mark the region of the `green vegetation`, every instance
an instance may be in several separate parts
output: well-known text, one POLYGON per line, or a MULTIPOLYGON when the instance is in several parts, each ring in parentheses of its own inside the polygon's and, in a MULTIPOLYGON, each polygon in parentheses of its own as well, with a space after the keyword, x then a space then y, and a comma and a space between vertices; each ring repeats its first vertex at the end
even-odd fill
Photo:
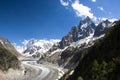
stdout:
POLYGON ((72 79, 77 80, 120 80, 120 20, 115 26, 110 28, 107 32, 104 38, 102 38, 96 41, 94 45, 88 49, 89 50, 85 52, 87 52, 83 59, 81 60, 79 64, 75 70, 74 74, 67 79, 68 80, 74 80, 72 79))
POLYGON ((0 46, 0 69, 4 71, 6 71, 10 68, 17 69, 19 68, 19 62, 17 58, 17 57, 7 50, 0 46))
POLYGON ((78 76, 78 80, 82 80, 84 79, 80 76, 79 78, 78 76))
POLYGON ((99 64, 96 60, 93 62, 91 69, 92 67, 91 72, 91 74, 92 78, 90 79, 95 80, 107 80, 107 78, 108 74, 114 71, 116 66, 116 64, 114 62, 108 63, 104 61, 101 61, 103 62, 99 64))

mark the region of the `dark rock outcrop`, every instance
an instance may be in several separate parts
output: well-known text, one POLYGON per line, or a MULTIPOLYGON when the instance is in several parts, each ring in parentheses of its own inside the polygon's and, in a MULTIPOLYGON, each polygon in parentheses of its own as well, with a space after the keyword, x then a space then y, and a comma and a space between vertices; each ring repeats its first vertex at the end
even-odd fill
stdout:
POLYGON ((95 29, 95 25, 89 17, 87 17, 83 20, 79 22, 81 23, 77 26, 72 27, 71 31, 65 36, 63 37, 59 44, 59 48, 61 48, 61 49, 65 47, 70 45, 70 43, 75 42, 79 40, 89 36, 90 34, 94 33, 95 29))

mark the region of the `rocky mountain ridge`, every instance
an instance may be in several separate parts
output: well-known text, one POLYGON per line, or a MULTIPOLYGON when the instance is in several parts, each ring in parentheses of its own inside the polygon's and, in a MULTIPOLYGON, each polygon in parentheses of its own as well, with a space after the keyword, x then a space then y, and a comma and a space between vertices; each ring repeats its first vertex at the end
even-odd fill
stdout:
POLYGON ((23 46, 20 46, 14 45, 16 48, 22 55, 27 56, 31 56, 35 58, 40 58, 45 55, 43 54, 48 51, 53 45, 57 44, 60 40, 56 39, 46 40, 41 40, 35 39, 31 39, 29 40, 24 40, 23 42, 23 46))
POLYGON ((74 72, 71 76, 66 79, 67 76, 64 77, 59 80, 73 80, 74 77, 74 80, 119 80, 120 78, 120 68, 119 70, 120 64, 120 48, 119 50, 120 46, 120 21, 118 21, 113 27, 109 28, 105 35, 105 37, 98 40, 97 40, 93 46, 87 49, 86 54, 83 59, 79 61, 79 65, 76 67, 74 72))
POLYGON ((59 48, 63 48, 70 45, 72 42, 76 42, 77 41, 85 38, 93 34, 93 37, 98 37, 105 33, 105 32, 107 29, 108 28, 111 26, 112 26, 112 22, 108 20, 105 20, 101 21, 98 25, 94 25, 96 24, 88 17, 87 16, 84 20, 80 21, 79 25, 77 26, 71 27, 73 28, 69 31, 71 32, 68 32, 68 34, 62 38, 62 39, 59 44, 59 48))
MULTIPOLYGON (((72 28, 68 34, 62 38, 62 39, 59 43, 59 44, 55 46, 55 45, 47 52, 45 53, 46 55, 43 60, 43 62, 46 61, 57 64, 60 66, 62 66, 66 68, 70 68, 73 67, 73 68, 77 65, 79 61, 84 55, 77 52, 80 52, 85 51, 83 50, 93 45, 95 40, 100 38, 104 36, 105 32, 112 26, 116 24, 116 22, 111 22, 108 20, 101 21, 98 25, 94 25, 96 24, 88 17, 87 17, 83 20, 79 22, 81 23, 77 26, 72 27, 72 28)), ((42 62, 41 58, 38 62, 42 63, 42 62)))
POLYGON ((26 48, 23 52, 23 54, 27 54, 29 56, 33 56, 35 58, 37 57, 41 59, 37 62, 44 63, 42 62, 46 61, 57 64, 64 67, 68 68, 68 66, 70 67, 74 67, 76 66, 80 58, 79 57, 84 55, 77 53, 93 45, 95 40, 100 38, 104 36, 105 32, 112 26, 116 24, 116 21, 104 20, 103 20, 98 24, 97 25, 88 17, 84 18, 86 19, 81 20, 78 26, 71 27, 73 28, 69 31, 67 35, 63 36, 62 40, 60 42, 60 40, 56 42, 56 41, 52 43, 50 41, 46 42, 48 41, 33 40, 29 40, 27 41, 25 46, 26 48), (74 65, 75 65, 75 66, 71 66, 74 65))
POLYGON ((9 40, 4 38, 1 36, 0 37, 0 46, 6 49, 16 56, 18 57, 22 56, 20 54, 15 48, 9 40))
POLYGON ((19 69, 21 64, 19 60, 18 61, 18 57, 22 56, 16 51, 16 50, 12 44, 10 43, 11 42, 6 39, 0 36, 0 70, 5 71, 6 71, 11 68, 15 69, 19 69))

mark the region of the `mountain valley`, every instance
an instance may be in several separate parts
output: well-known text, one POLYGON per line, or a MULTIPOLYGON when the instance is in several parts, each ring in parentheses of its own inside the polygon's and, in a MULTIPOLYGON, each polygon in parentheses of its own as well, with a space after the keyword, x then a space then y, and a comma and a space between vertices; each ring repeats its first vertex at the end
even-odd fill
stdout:
MULTIPOLYGON (((12 67, 14 73, 11 73, 15 75, 16 71, 20 74, 16 76, 16 80, 60 80, 74 80, 80 80, 77 78, 81 78, 85 80, 95 80, 103 80, 95 77, 98 76, 99 75, 93 75, 97 73, 89 73, 90 71, 91 65, 95 59, 97 61, 97 65, 99 62, 101 66, 102 62, 100 61, 105 60, 106 64, 110 65, 111 67, 111 64, 107 62, 107 60, 106 56, 110 57, 110 62, 112 57, 115 58, 115 64, 117 68, 119 64, 119 55, 117 49, 119 44, 119 21, 103 20, 96 25, 89 17, 86 17, 86 18, 80 21, 79 25, 72 27, 70 31, 64 36, 63 36, 61 40, 57 39, 46 40, 42 40, 34 39, 26 40, 23 42, 23 46, 19 46, 15 44, 10 43, 7 39, 5 39, 2 37, 0 37, 0 53, 1 57, 0 64, 0 69, 4 71, 5 70, 9 72, 12 67), (99 53, 103 53, 101 51, 107 48, 109 50, 105 50, 107 51, 110 50, 109 46, 111 46, 108 37, 110 37, 111 43, 115 44, 115 48, 111 47, 111 49, 116 49, 111 52, 111 55, 107 54, 105 56, 99 53), (116 57, 116 55, 111 56, 113 52, 117 52, 118 57, 116 57), (86 67, 89 63, 89 69, 86 69, 86 67), (89 72, 84 73, 85 69, 89 72), (69 76, 70 72, 74 73, 70 75, 72 76, 69 76), (117 40, 118 44, 116 43, 115 42, 117 37, 117 40), (100 60, 98 56, 102 56, 100 60), (90 75, 90 76, 90 77, 85 75, 85 74, 90 75), (19 76, 20 75, 22 75, 21 79, 19 76), (114 37, 116 34, 118 36, 114 37), (99 45, 104 45, 103 47, 99 45), (113 37, 113 41, 112 42, 112 37, 113 37), (98 51, 96 54, 96 50, 98 51), (91 77, 91 76, 95 76, 93 77, 91 77), (103 49, 101 50, 98 49, 103 49)), ((113 80, 114 77, 118 76, 116 75, 109 79, 113 80)), ((106 77, 103 77, 105 75, 101 76, 106 79, 107 80, 106 77)), ((13 80, 15 78, 11 78, 13 79, 9 79, 9 80, 13 80)), ((116 80, 120 80, 117 77, 116 80)), ((115 73, 114 71, 111 75, 115 73)), ((10 77, 5 77, 6 79, 10 77)), ((108 75, 109 77, 109 74, 105 74, 108 75)))

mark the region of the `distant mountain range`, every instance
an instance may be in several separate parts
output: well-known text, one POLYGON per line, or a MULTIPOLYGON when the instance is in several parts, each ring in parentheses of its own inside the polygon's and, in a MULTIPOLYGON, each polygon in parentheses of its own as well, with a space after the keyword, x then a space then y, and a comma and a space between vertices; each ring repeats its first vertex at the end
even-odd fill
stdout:
POLYGON ((56 39, 46 40, 42 40, 32 39, 30 40, 26 40, 22 43, 24 43, 23 46, 18 46, 14 45, 15 47, 18 51, 19 52, 24 55, 27 56, 39 57, 39 58, 45 55, 43 54, 48 51, 53 45, 58 43, 60 40, 56 39))
POLYGON ((68 32, 68 34, 62 38, 62 39, 59 44, 59 48, 63 48, 70 45, 73 41, 74 42, 78 41, 87 37, 98 37, 104 34, 107 29, 113 25, 114 25, 114 22, 108 21, 110 20, 105 20, 101 21, 98 25, 94 25, 96 24, 88 17, 87 16, 84 20, 80 21, 79 25, 77 26, 71 27, 73 28, 69 31, 71 32, 68 32))
POLYGON ((81 57, 84 55, 77 53, 80 51, 93 45, 95 40, 100 38, 104 36, 105 32, 112 26, 116 24, 117 21, 106 20, 102 20, 97 24, 92 21, 89 17, 84 18, 86 19, 81 20, 78 26, 74 26, 65 36, 63 36, 62 40, 49 40, 51 41, 45 40, 36 40, 34 39, 26 41, 26 43, 25 45, 21 47, 21 46, 15 48, 19 51, 23 53, 22 54, 29 56, 33 56, 35 58, 40 58, 40 59, 38 62, 45 61, 51 62, 65 67, 67 68, 71 67, 75 67, 77 65, 81 55, 81 57), (41 57, 42 59, 41 61, 41 57))
POLYGON ((42 61, 46 61, 57 64, 60 66, 62 66, 66 68, 76 67, 78 65, 79 61, 84 55, 79 53, 79 52, 83 52, 83 50, 93 45, 96 39, 98 39, 102 37, 104 37, 105 32, 112 26, 116 24, 117 21, 104 20, 100 22, 100 23, 96 25, 89 17, 87 17, 83 20, 81 20, 79 25, 77 26, 72 27, 72 28, 68 33, 67 35, 63 36, 62 40, 56 45, 55 45, 44 54, 46 54, 43 60, 40 59, 38 62, 42 63, 42 61))
POLYGON ((73 69, 73 73, 74 72, 69 78, 69 73, 64 75, 61 79, 64 80, 84 80, 119 80, 120 71, 119 66, 120 68, 120 56, 119 52, 120 44, 120 21, 103 20, 96 25, 89 17, 87 17, 83 20, 81 20, 78 26, 74 26, 65 36, 63 36, 62 40, 53 39, 49 40, 36 40, 38 39, 25 40, 23 43, 25 44, 22 46, 18 46, 14 45, 14 46, 6 39, 2 37, 0 37, 0 70, 6 71, 10 68, 16 69, 20 69, 20 65, 21 65, 20 61, 17 59, 23 55, 25 56, 29 56, 34 58, 38 58, 40 59, 36 62, 39 63, 49 62, 55 64, 68 69, 73 69))

